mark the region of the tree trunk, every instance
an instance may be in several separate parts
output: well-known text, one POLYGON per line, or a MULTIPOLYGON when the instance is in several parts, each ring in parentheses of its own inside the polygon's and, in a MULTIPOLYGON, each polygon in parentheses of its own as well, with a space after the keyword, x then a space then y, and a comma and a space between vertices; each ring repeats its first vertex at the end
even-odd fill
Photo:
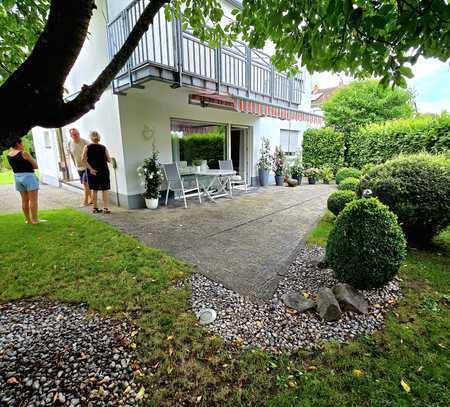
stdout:
POLYGON ((95 0, 52 0, 47 24, 30 55, 24 62, 7 80, 0 88, 0 101, 2 108, 0 112, 0 150, 8 147, 14 140, 27 134, 33 126, 52 127, 62 127, 78 119, 95 107, 95 104, 129 58, 161 7, 171 0, 153 0, 147 5, 130 34, 121 48, 97 78, 91 85, 84 85, 79 94, 74 100, 66 103, 63 98, 64 83, 78 56, 85 40, 95 4, 95 0))

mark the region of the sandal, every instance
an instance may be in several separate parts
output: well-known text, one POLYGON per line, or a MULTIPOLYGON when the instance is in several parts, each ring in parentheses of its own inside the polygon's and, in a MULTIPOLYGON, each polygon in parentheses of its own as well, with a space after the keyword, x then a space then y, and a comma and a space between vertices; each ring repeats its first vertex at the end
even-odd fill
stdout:
POLYGON ((92 210, 92 213, 97 214, 97 213, 101 213, 104 212, 100 209, 94 207, 92 210))
POLYGON ((111 211, 107 208, 103 208, 103 213, 106 214, 111 214, 111 211))

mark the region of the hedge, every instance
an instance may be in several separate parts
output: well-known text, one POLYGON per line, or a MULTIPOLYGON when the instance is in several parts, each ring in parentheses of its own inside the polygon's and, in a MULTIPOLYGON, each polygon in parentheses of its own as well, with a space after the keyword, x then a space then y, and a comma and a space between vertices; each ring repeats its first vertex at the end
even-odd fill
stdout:
POLYGON ((303 162, 305 168, 313 167, 314 168, 320 168, 326 165, 332 167, 334 174, 344 163, 344 137, 342 133, 329 128, 322 128, 318 129, 310 129, 306 130, 303 136, 303 162))
POLYGON ((179 140, 180 156, 180 161, 186 161, 191 164, 193 160, 207 160, 208 166, 211 168, 218 168, 218 161, 224 159, 224 135, 219 132, 214 133, 186 135, 179 140))
POLYGON ((421 152, 429 152, 434 154, 448 151, 450 148, 450 114, 444 113, 440 116, 419 116, 413 119, 401 119, 388 121, 382 124, 373 124, 360 129, 349 136, 349 141, 347 159, 349 165, 359 168, 369 163, 378 164, 382 163, 400 154, 411 154, 421 152))

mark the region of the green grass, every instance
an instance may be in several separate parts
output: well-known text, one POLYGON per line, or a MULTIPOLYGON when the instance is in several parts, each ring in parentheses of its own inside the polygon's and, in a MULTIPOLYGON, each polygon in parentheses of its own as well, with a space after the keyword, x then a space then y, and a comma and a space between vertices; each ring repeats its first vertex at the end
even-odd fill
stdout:
POLYGON ((12 171, 4 171, 0 170, 0 185, 13 184, 14 180, 13 174, 12 171))
MULTIPOLYGON (((24 225, 21 215, 0 215, 0 301, 44 295, 55 299, 86 302, 92 308, 119 318, 130 318, 140 329, 135 341, 141 362, 150 369, 141 379, 149 397, 147 404, 153 406, 176 405, 235 406, 446 406, 450 404, 448 383, 450 326, 448 308, 450 257, 450 231, 443 233, 434 249, 428 252, 411 251, 401 273, 405 295, 398 306, 388 316, 385 330, 345 345, 332 343, 319 351, 304 351, 289 355, 274 355, 257 350, 237 351, 225 346, 220 339, 208 335, 197 325, 187 306, 188 290, 175 288, 173 283, 189 274, 190 269, 171 257, 157 250, 143 247, 141 243, 86 215, 74 210, 57 210, 43 213, 48 223, 35 226, 24 225), (411 390, 408 394, 399 384, 402 379, 409 384, 411 390), (355 369, 361 371, 359 378, 354 374, 355 369)), ((324 242, 333 219, 327 216, 311 236, 324 242)))
POLYGON ((329 234, 333 226, 333 222, 335 217, 331 212, 327 210, 322 218, 318 224, 309 234, 306 241, 307 245, 325 246, 329 234))

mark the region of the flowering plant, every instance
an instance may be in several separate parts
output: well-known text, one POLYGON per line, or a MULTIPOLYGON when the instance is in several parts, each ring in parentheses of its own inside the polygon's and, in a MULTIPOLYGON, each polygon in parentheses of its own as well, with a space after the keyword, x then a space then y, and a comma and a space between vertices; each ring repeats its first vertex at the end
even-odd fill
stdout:
POLYGON ((303 176, 303 172, 304 170, 303 165, 299 162, 295 162, 290 168, 290 172, 292 177, 299 177, 303 176))
POLYGON ((315 180, 319 179, 320 174, 320 170, 317 168, 308 168, 304 170, 304 175, 310 179, 315 179, 315 180))
POLYGON ((286 161, 285 160, 285 154, 282 149, 281 146, 277 146, 273 154, 272 159, 272 169, 274 172, 276 176, 282 176, 284 172, 285 168, 286 161))
POLYGON ((257 163, 257 168, 261 170, 269 170, 271 166, 270 144, 270 142, 267 138, 263 138, 262 141, 262 146, 260 152, 260 157, 257 163))
POLYGON ((145 187, 144 197, 147 199, 158 199, 160 196, 160 188, 162 181, 162 175, 161 168, 159 162, 159 151, 154 150, 152 154, 149 158, 145 159, 142 165, 137 170, 138 174, 141 179, 141 184, 145 187))

